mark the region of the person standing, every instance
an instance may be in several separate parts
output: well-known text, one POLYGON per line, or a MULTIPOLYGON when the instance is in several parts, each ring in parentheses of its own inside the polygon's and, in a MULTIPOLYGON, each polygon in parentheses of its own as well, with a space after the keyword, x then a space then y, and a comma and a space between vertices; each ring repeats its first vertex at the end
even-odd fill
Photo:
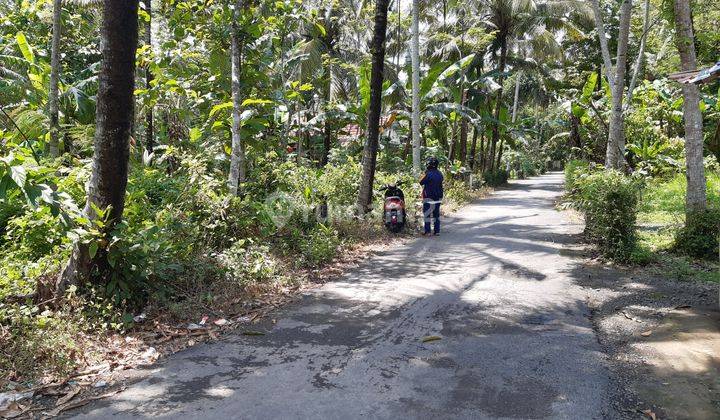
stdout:
POLYGON ((437 158, 431 157, 427 163, 427 168, 425 173, 419 181, 423 188, 422 194, 423 204, 424 226, 424 231, 423 235, 429 235, 431 232, 431 219, 433 223, 433 231, 434 235, 439 235, 440 231, 440 206, 443 195, 443 174, 438 170, 439 162, 437 158))

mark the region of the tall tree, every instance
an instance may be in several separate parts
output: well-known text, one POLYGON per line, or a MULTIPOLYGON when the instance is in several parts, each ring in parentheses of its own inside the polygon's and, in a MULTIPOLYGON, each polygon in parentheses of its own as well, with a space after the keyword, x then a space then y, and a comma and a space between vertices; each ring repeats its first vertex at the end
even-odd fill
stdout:
POLYGON ((59 145, 60 130, 59 123, 59 79, 61 70, 60 55, 60 45, 62 26, 62 0, 54 0, 53 7, 52 41, 51 50, 51 62, 50 85, 48 95, 49 116, 50 124, 50 140, 48 146, 48 151, 51 157, 56 157, 60 156, 59 145))
POLYGON ((412 155, 413 167, 413 172, 418 176, 421 171, 421 150, 420 127, 421 123, 420 118, 420 67, 419 44, 419 0, 413 0, 412 13, 411 59, 412 71, 412 144, 413 151, 412 155))
MULTIPOLYGON (((99 217, 95 208, 107 213, 106 234, 122 219, 128 176, 129 144, 134 114, 135 65, 138 36, 138 0, 104 0, 103 5, 101 33, 101 44, 102 61, 99 73, 99 84, 96 108, 96 125, 92 171, 87 188, 87 200, 84 212, 86 219, 93 220, 99 217)), ((92 255, 87 244, 77 243, 68 264, 58 278, 56 293, 61 296, 69 285, 88 279, 93 268, 101 269, 105 267, 105 253, 99 251, 92 255)))
POLYGON ((647 41, 647 37, 650 30, 650 0, 646 0, 644 6, 643 29, 640 40, 640 44, 637 58, 634 67, 627 94, 626 107, 627 109, 631 104, 634 90, 637 85, 638 77, 642 70, 645 59, 645 52, 647 41))
POLYGON ((321 41, 324 45, 325 56, 323 60, 323 81, 325 90, 324 95, 324 106, 326 114, 324 122, 324 131, 323 152, 321 162, 322 167, 327 165, 333 137, 332 120, 327 113, 331 112, 333 97, 333 61, 336 57, 335 49, 340 33, 340 29, 338 23, 339 16, 338 16, 339 9, 333 1, 326 8, 324 22, 324 34, 321 38, 321 41))
POLYGON ((374 18, 374 26, 373 37, 370 45, 372 58, 370 88, 371 90, 365 143, 363 152, 362 169, 362 175, 357 202, 358 210, 364 213, 368 212, 371 206, 379 137, 379 125, 382 108, 382 92, 384 73, 385 46, 389 0, 376 0, 376 8, 374 18))
POLYGON ((240 80, 242 76, 242 63, 243 45, 240 30, 240 24, 246 4, 244 0, 235 0, 234 4, 233 21, 231 27, 231 90, 233 106, 232 117, 232 126, 231 135, 232 139, 230 169, 228 183, 231 194, 238 195, 241 191, 241 185, 245 182, 246 174, 246 168, 245 145, 241 135, 242 114, 242 96, 240 80))
MULTIPOLYGON (((150 152, 152 152, 154 147, 154 133, 153 108, 152 104, 149 104, 145 116, 146 129, 145 148, 150 152)), ((152 55, 152 0, 144 0, 144 5, 147 16, 144 31, 144 43, 149 49, 150 54, 152 55)), ((145 88, 149 90, 153 81, 152 66, 148 63, 145 69, 145 88)))
POLYGON ((608 142, 607 142, 605 166, 609 169, 621 169, 624 165, 624 145, 625 141, 624 134, 623 109, 623 102, 625 83, 630 26, 632 7, 632 0, 623 0, 620 10, 618 40, 616 61, 614 77, 614 84, 611 84, 612 95, 608 142))
POLYGON ((513 43, 524 38, 540 41, 553 37, 551 31, 561 29, 565 23, 565 16, 580 7, 576 1, 566 0, 525 0, 521 1, 513 0, 483 0, 479 2, 484 20, 488 28, 496 33, 490 49, 497 64, 497 82, 500 86, 495 96, 494 119, 489 148, 489 169, 494 170, 496 151, 500 137, 500 119, 503 107, 503 82, 505 81, 509 55, 513 43))
POLYGON ((521 81, 521 73, 516 74, 514 91, 514 95, 512 111, 511 122, 514 124, 516 121, 518 111, 519 101, 519 96, 521 81))
POLYGON ((601 53, 607 79, 612 92, 615 81, 613 71, 613 67, 609 50, 608 42, 604 25, 604 21, 598 0, 589 0, 592 7, 600 44, 601 48, 601 53))
MULTIPOLYGON (((690 218, 693 212, 705 209, 707 205, 706 188, 706 180, 703 162, 703 123, 702 116, 699 106, 699 91, 697 86, 693 84, 684 84, 682 88, 684 99, 683 108, 685 132, 686 167, 687 188, 686 195, 686 212, 690 218)), ((682 71, 691 71, 696 69, 696 53, 694 41, 693 24, 690 2, 686 0, 674 0, 674 7, 676 34, 676 43, 681 61, 682 71)))

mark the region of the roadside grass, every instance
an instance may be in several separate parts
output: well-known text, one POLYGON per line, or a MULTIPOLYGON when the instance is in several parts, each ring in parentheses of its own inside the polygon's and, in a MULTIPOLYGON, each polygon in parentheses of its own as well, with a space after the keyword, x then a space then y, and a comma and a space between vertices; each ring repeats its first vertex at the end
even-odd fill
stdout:
MULTIPOLYGON (((671 253, 676 232, 684 223, 684 216, 686 181, 683 174, 679 174, 670 179, 654 179, 648 182, 643 191, 639 206, 638 219, 638 244, 633 253, 631 261, 637 264, 649 264, 652 270, 664 276, 679 280, 690 280, 720 283, 720 265, 717 261, 699 260, 671 253)), ((707 185, 708 201, 711 206, 720 207, 720 173, 707 172, 707 185)))

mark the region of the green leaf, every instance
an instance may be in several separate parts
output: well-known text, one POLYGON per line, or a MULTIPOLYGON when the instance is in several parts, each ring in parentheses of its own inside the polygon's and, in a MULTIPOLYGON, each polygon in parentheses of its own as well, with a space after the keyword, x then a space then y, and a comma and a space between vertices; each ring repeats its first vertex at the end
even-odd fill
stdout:
POLYGON ((201 138, 202 134, 202 132, 199 128, 195 127, 194 127, 190 129, 189 133, 190 141, 194 142, 201 138))
POLYGON ((231 101, 216 105, 212 107, 210 112, 209 115, 211 117, 218 113, 218 112, 222 111, 226 109, 230 109, 233 107, 233 103, 234 102, 231 101))
POLYGON ((16 40, 19 48, 23 56, 26 60, 32 64, 35 64, 35 56, 31 46, 30 46, 24 33, 21 31, 16 34, 16 40))
POLYGON ((27 178, 27 174, 25 168, 22 166, 11 166, 10 169, 10 175, 12 179, 20 189, 24 188, 27 178))
POLYGON ((442 71, 442 73, 438 76, 438 80, 444 80, 450 77, 462 69, 464 69, 475 59, 475 54, 471 54, 454 63, 442 71))
POLYGON ((242 106, 255 105, 263 105, 272 104, 275 102, 274 101, 266 99, 262 99, 250 98, 252 99, 247 99, 242 102, 242 106))
POLYGON ((589 76, 584 86, 583 85, 582 98, 588 101, 591 97, 597 85, 598 74, 594 72, 589 75, 589 76))
POLYGON ((91 242, 88 249, 90 258, 95 258, 96 255, 98 250, 98 245, 97 241, 92 241, 94 242, 91 242))
POLYGON ((582 106, 575 102, 573 102, 571 106, 572 114, 578 118, 582 118, 586 111, 582 106))
POLYGON ((10 185, 12 181, 10 177, 6 175, 1 178, 0 179, 0 200, 5 199, 7 196, 7 192, 10 188, 10 185))
POLYGON ((437 81, 440 75, 449 65, 445 62, 441 62, 434 65, 429 71, 425 78, 422 79, 420 86, 420 98, 424 98, 430 91, 437 81))

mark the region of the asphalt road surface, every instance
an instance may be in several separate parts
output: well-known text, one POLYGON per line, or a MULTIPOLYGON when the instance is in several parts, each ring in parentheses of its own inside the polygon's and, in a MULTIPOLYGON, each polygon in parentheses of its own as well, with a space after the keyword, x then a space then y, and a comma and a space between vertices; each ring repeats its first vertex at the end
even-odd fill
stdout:
POLYGON ((420 238, 371 258, 342 277, 315 290, 271 316, 278 321, 257 326, 269 332, 263 336, 232 335, 217 342, 194 347, 169 357, 146 377, 123 392, 69 415, 85 418, 120 419, 157 417, 178 418, 256 419, 453 418, 541 418, 594 419, 623 417, 612 408, 615 390, 607 362, 591 326, 584 289, 574 283, 577 262, 563 248, 581 228, 553 208, 562 191, 562 174, 555 173, 517 182, 444 218, 443 233, 438 237, 420 238), (438 336, 439 340, 423 342, 427 336, 438 336))

